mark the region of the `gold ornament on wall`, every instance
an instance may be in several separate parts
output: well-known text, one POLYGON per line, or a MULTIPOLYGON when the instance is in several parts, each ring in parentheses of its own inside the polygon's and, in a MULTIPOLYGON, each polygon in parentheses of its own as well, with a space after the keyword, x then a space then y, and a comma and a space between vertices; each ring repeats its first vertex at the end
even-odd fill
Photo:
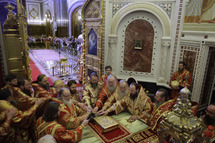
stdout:
POLYGON ((36 19, 38 17, 39 13, 33 8, 29 13, 30 16, 34 19, 36 19))

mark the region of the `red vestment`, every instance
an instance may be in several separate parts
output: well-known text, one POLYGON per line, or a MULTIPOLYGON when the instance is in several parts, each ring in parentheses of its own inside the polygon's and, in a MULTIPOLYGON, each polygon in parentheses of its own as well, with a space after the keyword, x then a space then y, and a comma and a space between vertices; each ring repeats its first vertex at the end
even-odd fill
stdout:
MULTIPOLYGON (((5 141, 6 141, 9 143, 14 143, 18 142, 29 143, 31 140, 29 136, 29 133, 28 128, 31 123, 33 120, 35 116, 35 112, 38 107, 37 105, 33 105, 30 109, 26 111, 22 111, 18 110, 14 117, 12 118, 11 123, 10 130, 9 134, 5 136, 2 138, 0 138, 0 142, 5 141)), ((12 108, 16 108, 7 101, 5 100, 0 100, 0 113, 2 116, 2 113, 7 111, 12 108)), ((4 113, 3 115, 5 116, 1 119, 5 120, 6 117, 4 113)))
POLYGON ((149 126, 153 129, 151 130, 155 130, 159 128, 159 124, 162 120, 162 115, 168 111, 170 111, 173 107, 175 103, 175 100, 170 100, 166 102, 165 102, 158 107, 157 107, 154 105, 152 113, 148 124, 149 124, 149 126))
POLYGON ((25 111, 30 108, 35 104, 35 99, 37 98, 33 98, 27 95, 23 92, 22 92, 20 88, 14 87, 12 89, 13 93, 13 97, 17 104, 17 105, 16 107, 20 110, 25 111))
MULTIPOLYGON (((10 128, 10 124, 11 120, 7 118, 5 120, 0 126, 0 138, 5 136, 9 134, 10 128)), ((0 116, 0 121, 3 121, 5 119, 1 119, 4 117, 2 116, 6 116, 2 114, 0 116)))
POLYGON ((114 92, 112 93, 111 94, 108 90, 108 86, 106 85, 104 85, 100 93, 97 101, 96 102, 96 107, 101 108, 102 108, 105 102, 114 92))
MULTIPOLYGON (((122 99, 123 98, 125 97, 123 95, 122 97, 119 93, 119 87, 117 87, 117 88, 113 94, 109 97, 108 98, 105 102, 103 107, 101 108, 104 110, 106 110, 114 104, 112 103, 114 103, 122 99)), ((125 96, 129 96, 127 95, 129 94, 125 95, 125 96)))
POLYGON ((72 98, 72 100, 74 100, 80 102, 81 102, 81 101, 78 91, 76 90, 77 91, 73 94, 71 94, 72 98))
POLYGON ((106 80, 107 82, 108 75, 104 74, 106 75, 102 75, 99 80, 103 85, 103 86, 106 85, 106 80))
POLYGON ((50 89, 50 93, 54 96, 51 96, 57 98, 58 94, 58 93, 54 87, 53 87, 51 88, 50 89))
POLYGON ((48 134, 50 134, 54 137, 57 142, 58 143, 72 143, 80 141, 82 138, 82 134, 84 126, 82 125, 81 125, 74 130, 66 130, 66 128, 55 121, 47 122, 42 119, 42 117, 41 117, 37 120, 36 127, 36 133, 37 139, 38 139, 48 134))
MULTIPOLYGON (((185 69, 184 68, 183 72, 176 71, 174 74, 173 72, 173 74, 170 81, 170 85, 171 87, 171 82, 175 80, 179 82, 179 86, 184 87, 186 86, 189 90, 190 87, 192 82, 192 77, 189 71, 185 69)), ((176 98, 178 98, 180 89, 172 89, 171 97, 170 97, 171 99, 176 98)))
POLYGON ((34 90, 35 94, 36 99, 37 98, 40 98, 45 97, 45 98, 50 96, 53 97, 55 96, 50 92, 46 90, 46 89, 42 87, 38 84, 37 83, 33 83, 32 86, 34 90))
POLYGON ((82 117, 81 116, 85 113, 87 113, 82 110, 82 109, 77 106, 73 104, 72 103, 70 107, 65 104, 61 101, 55 98, 53 99, 52 100, 52 101, 60 103, 60 114, 58 119, 57 120, 59 123, 68 129, 70 129, 78 127, 82 121, 82 117))
MULTIPOLYGON (((46 89, 42 87, 38 84, 37 83, 33 83, 32 86, 34 90, 35 97, 38 98, 46 98, 48 99, 50 97, 54 97, 54 95, 50 92, 46 90, 46 89)), ((46 100, 43 104, 41 104, 36 114, 36 118, 40 117, 41 116, 42 116, 46 106, 49 101, 50 100, 46 100)))
POLYGON ((116 114, 118 114, 124 110, 127 109, 131 114, 136 116, 141 120, 146 123, 148 122, 149 117, 146 116, 149 114, 151 114, 151 100, 146 94, 143 88, 141 87, 137 97, 135 100, 132 100, 130 97, 130 93, 122 99, 123 100, 118 101, 111 106, 108 110, 110 112, 115 111, 116 114))
POLYGON ((88 84, 87 84, 84 91, 82 100, 83 100, 84 103, 89 107, 90 107, 94 108, 96 104, 96 102, 98 98, 100 92, 102 88, 102 84, 99 82, 98 81, 98 86, 94 89, 89 82, 88 84))

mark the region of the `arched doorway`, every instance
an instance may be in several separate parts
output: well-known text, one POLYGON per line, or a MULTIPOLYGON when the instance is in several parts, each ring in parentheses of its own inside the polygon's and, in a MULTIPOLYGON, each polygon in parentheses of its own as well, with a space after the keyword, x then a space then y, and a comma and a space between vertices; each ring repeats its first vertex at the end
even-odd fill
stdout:
POLYGON ((78 7, 73 11, 71 21, 72 24, 71 27, 72 25, 71 30, 72 36, 76 37, 77 38, 82 32, 82 22, 81 11, 81 7, 78 7))

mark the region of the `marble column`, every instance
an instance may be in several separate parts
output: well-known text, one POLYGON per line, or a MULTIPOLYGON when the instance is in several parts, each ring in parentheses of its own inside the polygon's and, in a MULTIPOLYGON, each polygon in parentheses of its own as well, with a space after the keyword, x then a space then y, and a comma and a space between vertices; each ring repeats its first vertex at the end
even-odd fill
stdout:
POLYGON ((111 65, 112 67, 116 64, 113 62, 117 59, 114 60, 114 55, 116 48, 117 39, 117 35, 110 35, 109 38, 108 42, 109 46, 107 59, 106 62, 107 65, 111 65))
POLYGON ((169 51, 171 40, 170 38, 162 38, 162 45, 160 55, 161 59, 160 64, 160 74, 158 78, 158 83, 163 84, 167 84, 167 76, 164 74, 168 73, 165 71, 167 71, 167 67, 169 56, 169 51))
POLYGON ((208 52, 209 50, 209 46, 208 48, 205 44, 201 44, 203 45, 200 48, 200 52, 197 64, 196 70, 196 74, 193 80, 194 81, 193 84, 192 94, 191 101, 197 102, 199 103, 201 93, 202 89, 202 87, 205 71, 207 59, 208 52))

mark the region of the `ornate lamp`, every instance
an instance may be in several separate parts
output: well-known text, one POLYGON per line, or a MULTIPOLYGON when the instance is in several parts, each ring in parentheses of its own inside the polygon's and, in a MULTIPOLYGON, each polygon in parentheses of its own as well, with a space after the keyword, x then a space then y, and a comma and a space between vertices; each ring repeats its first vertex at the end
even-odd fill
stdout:
POLYGON ((201 130, 201 119, 200 119, 195 116, 193 116, 191 108, 191 104, 188 98, 189 94, 190 96, 190 91, 186 87, 182 89, 181 89, 180 93, 181 95, 182 96, 177 99, 177 103, 174 106, 172 111, 167 113, 163 115, 163 120, 160 124, 159 136, 159 140, 161 143, 167 141, 167 142, 186 143, 184 142, 188 143, 192 141, 195 137, 195 135, 199 133, 201 130))
MULTIPOLYGON (((17 21, 15 17, 15 13, 14 15, 12 11, 13 10, 16 8, 9 3, 5 6, 4 6, 6 10, 7 8, 8 12, 7 18, 3 26, 5 34, 6 33, 14 34, 12 33, 10 33, 12 32, 7 30, 9 29, 18 29, 18 26, 17 21)), ((16 31, 15 34, 17 33, 16 31)))

